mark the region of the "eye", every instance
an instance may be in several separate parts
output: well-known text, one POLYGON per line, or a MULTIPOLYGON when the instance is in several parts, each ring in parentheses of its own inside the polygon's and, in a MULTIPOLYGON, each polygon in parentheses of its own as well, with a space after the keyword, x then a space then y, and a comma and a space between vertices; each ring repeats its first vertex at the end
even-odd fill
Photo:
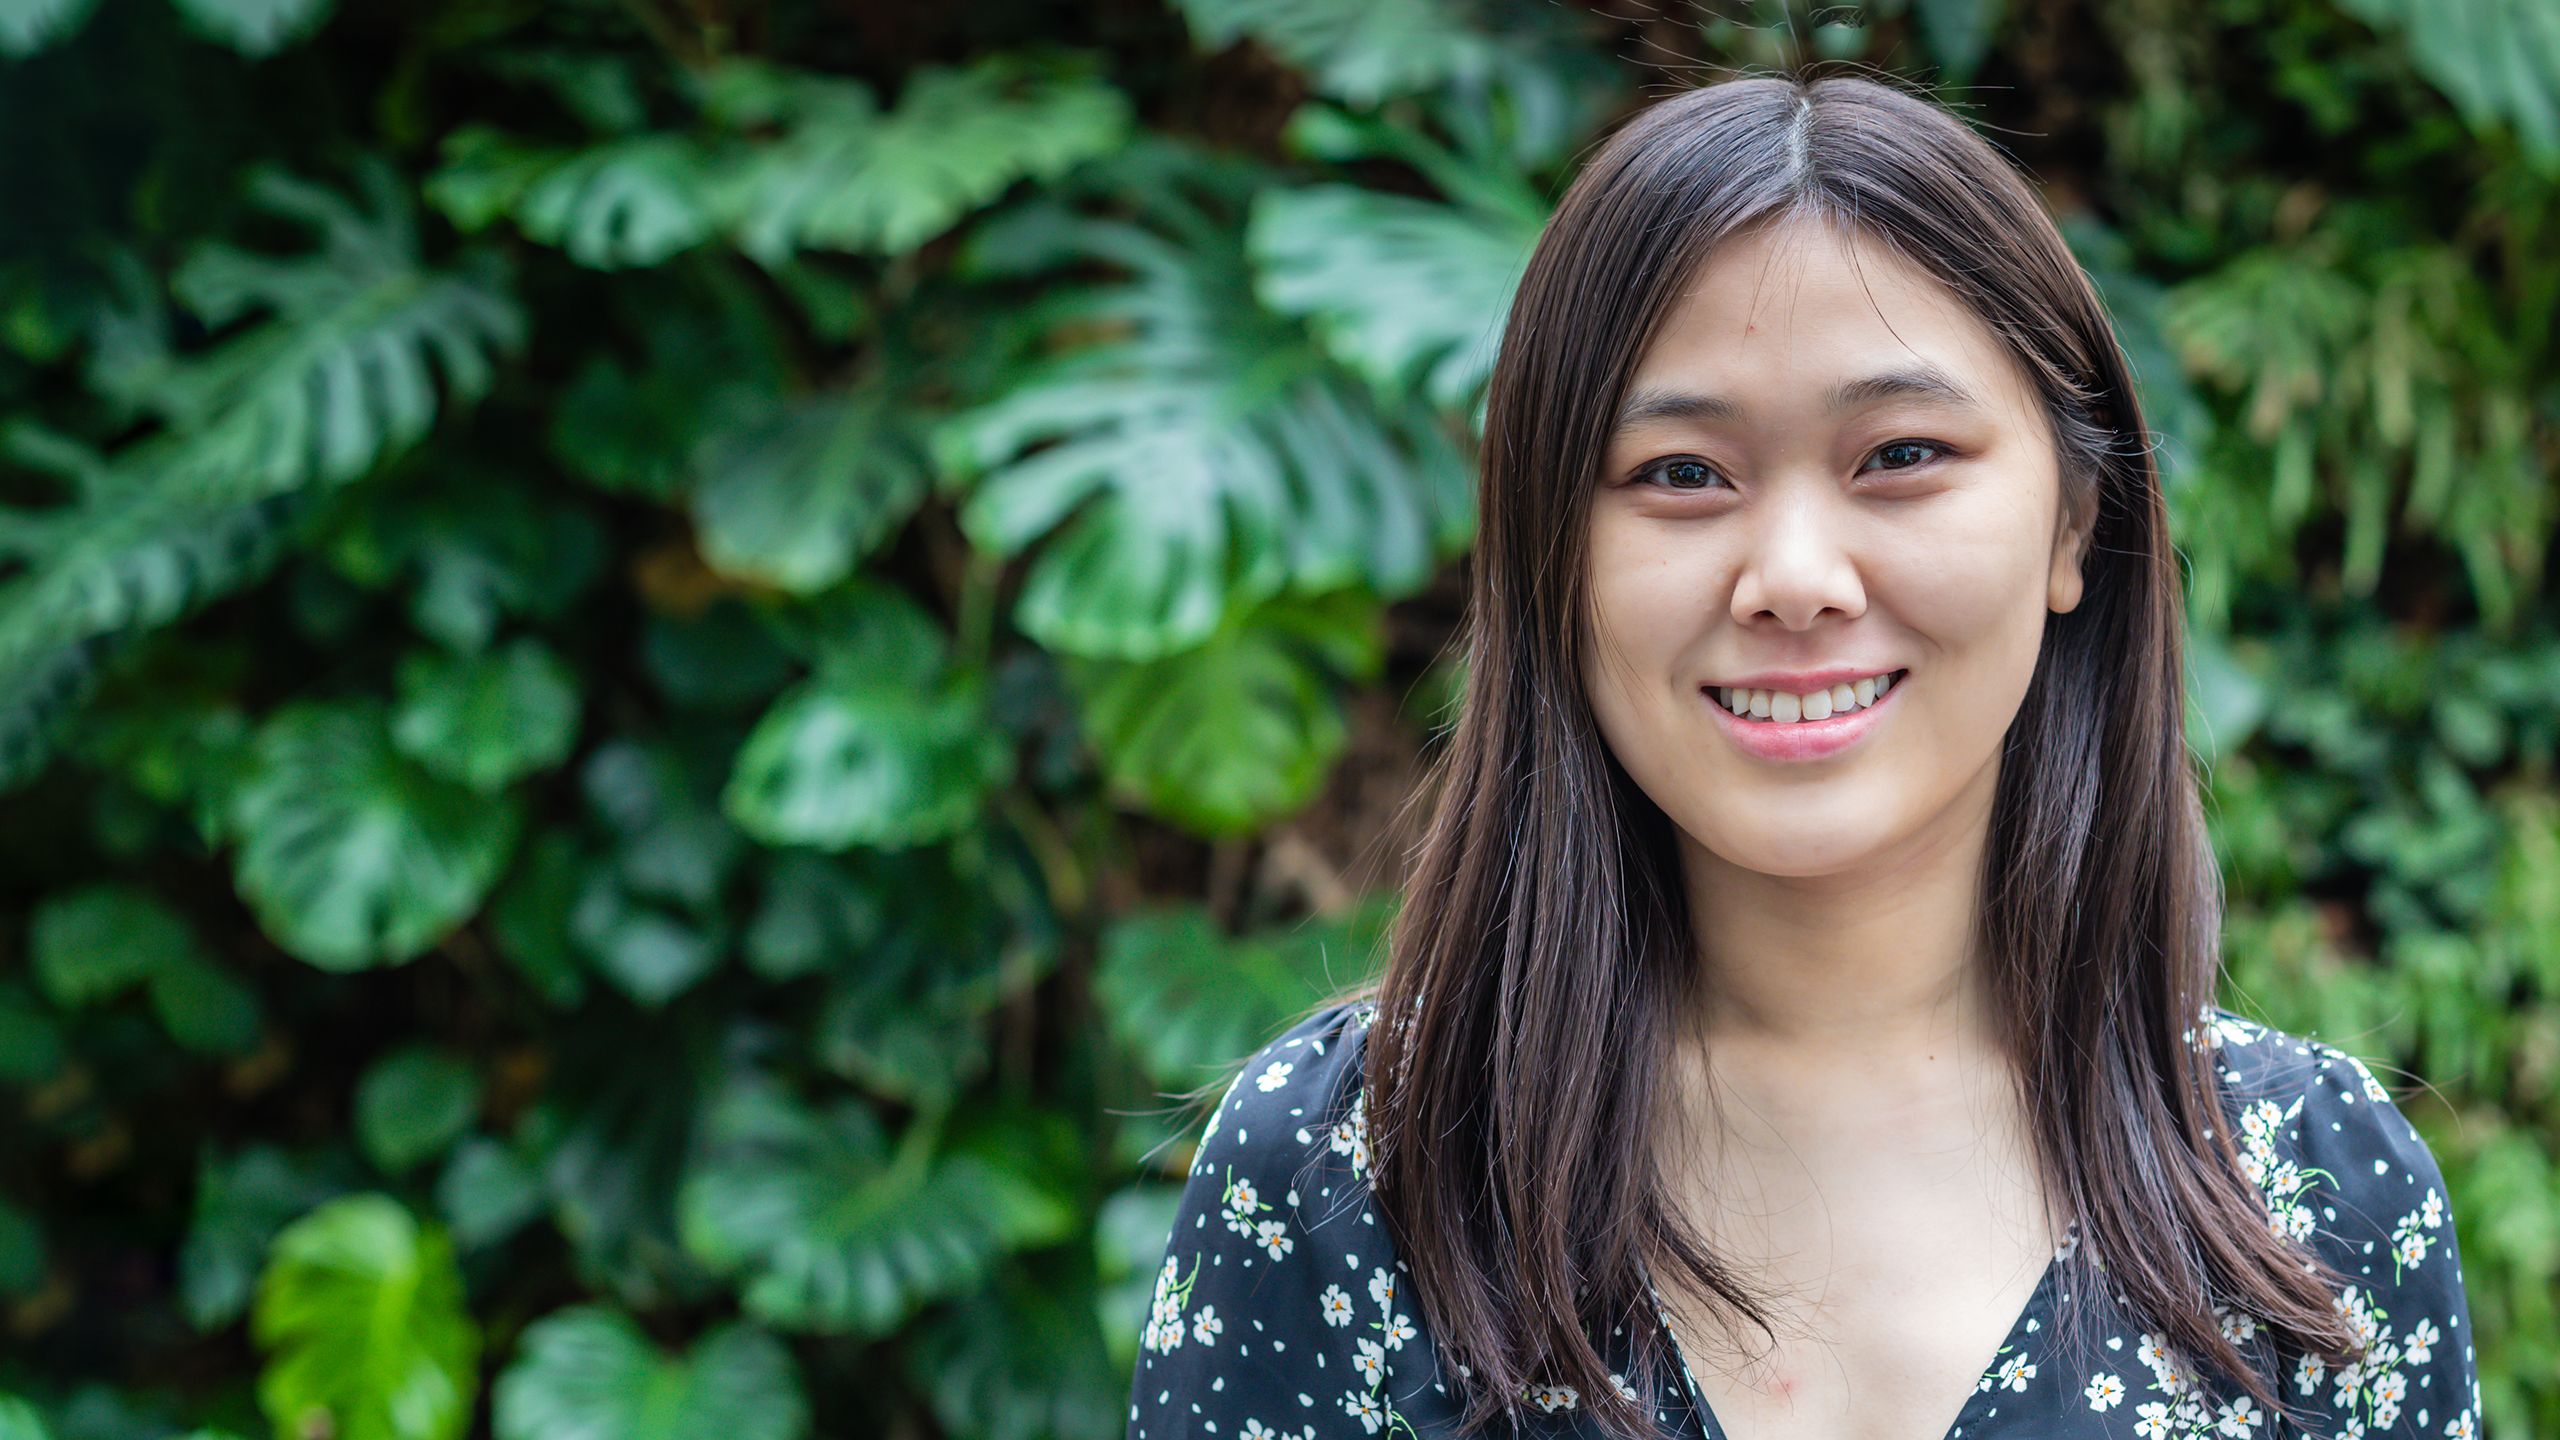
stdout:
POLYGON ((1917 460, 1903 464, 1881 466, 1886 470, 1905 470, 1917 468, 1950 453, 1947 447, 1931 441, 1912 439, 1891 441, 1874 452, 1879 457, 1895 452, 1906 452, 1921 450, 1936 452, 1927 460, 1917 460))
POLYGON ((1663 477, 1663 488, 1678 491, 1701 491, 1717 487, 1708 483, 1710 477, 1724 488, 1730 488, 1729 483, 1707 462, 1691 457, 1666 457, 1652 462, 1637 471, 1634 477, 1640 483, 1657 474, 1663 477))

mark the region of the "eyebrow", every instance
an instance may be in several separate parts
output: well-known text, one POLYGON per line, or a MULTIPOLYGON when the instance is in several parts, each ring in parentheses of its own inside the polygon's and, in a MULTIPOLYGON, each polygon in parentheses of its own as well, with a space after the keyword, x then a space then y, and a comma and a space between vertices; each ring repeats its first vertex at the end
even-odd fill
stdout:
MULTIPOLYGON (((1988 410, 1975 395, 1938 369, 1923 365, 1881 373, 1841 383, 1826 396, 1826 413, 1831 414, 1888 399, 1916 399, 1958 409, 1988 410)), ((1740 420, 1744 411, 1739 402, 1723 397, 1648 386, 1638 388, 1626 401, 1611 432, 1614 437, 1646 423, 1663 420, 1730 422, 1740 420)))

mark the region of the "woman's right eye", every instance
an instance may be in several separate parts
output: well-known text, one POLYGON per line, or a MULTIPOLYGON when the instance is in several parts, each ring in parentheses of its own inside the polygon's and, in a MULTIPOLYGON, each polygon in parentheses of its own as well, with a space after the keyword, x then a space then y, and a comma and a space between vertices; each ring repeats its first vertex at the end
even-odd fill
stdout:
POLYGON ((1709 477, 1729 488, 1729 483, 1707 462, 1691 457, 1673 457, 1652 462, 1637 472, 1636 479, 1643 480, 1649 477, 1659 477, 1662 488, 1690 491, 1717 488, 1709 483, 1709 477))

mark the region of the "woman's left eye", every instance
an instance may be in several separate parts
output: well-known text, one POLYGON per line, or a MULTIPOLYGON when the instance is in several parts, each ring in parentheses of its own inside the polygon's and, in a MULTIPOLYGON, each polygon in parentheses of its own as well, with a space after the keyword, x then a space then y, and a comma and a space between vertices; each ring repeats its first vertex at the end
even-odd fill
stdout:
MULTIPOLYGON (((1934 442, 1915 440, 1900 440, 1886 444, 1874 453, 1880 457, 1894 452, 1922 450, 1933 452, 1929 459, 1943 458, 1948 452, 1948 448, 1934 442)), ((1914 460, 1907 463, 1879 467, 1888 470, 1905 470, 1915 468, 1929 462, 1925 460, 1914 460)))

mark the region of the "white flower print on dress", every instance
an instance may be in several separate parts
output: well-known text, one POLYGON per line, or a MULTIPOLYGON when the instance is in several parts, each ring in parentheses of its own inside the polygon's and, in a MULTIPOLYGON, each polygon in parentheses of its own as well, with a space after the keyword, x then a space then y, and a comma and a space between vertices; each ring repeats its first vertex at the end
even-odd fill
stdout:
MULTIPOLYGON (((2261 1197, 2271 1232, 2323 1257, 2343 1278, 2335 1304, 2361 1353, 2348 1365, 2279 1348, 2270 1377, 2307 1426, 2170 1351, 2165 1332, 2128 1312, 2121 1289, 2068 1237, 2056 1251, 2057 1281, 2036 1294, 1951 1427, 1969 1440, 2286 1440, 2301 1433, 2330 1440, 2478 1440, 2478 1396, 2450 1197, 2429 1153, 2368 1069, 2344 1053, 2208 1006, 2190 1033, 2225 1086, 2215 1132, 2229 1131, 2244 1181, 2261 1197), (2084 1364, 2054 1342, 2064 1334, 2089 1336, 2100 1358, 2084 1364)), ((1360 1055, 1376 1007, 1358 1001, 1308 1017, 1249 1059, 1200 1136, 1153 1287, 1130 1396, 1128 1440, 1410 1440, 1451 1433, 1476 1373, 1442 1355, 1382 1216, 1375 1208, 1360 1055)), ((1638 1373, 1631 1325, 1601 1343, 1610 1385, 1641 1405, 1645 1384, 1687 1385, 1687 1404, 1654 1411, 1670 1440, 1720 1440, 1712 1417, 1683 1368, 1658 1294, 1650 1317, 1668 1371, 1638 1373)), ((1511 1397, 1521 1440, 1573 1440, 1591 1434, 1580 1396, 1548 1375, 1511 1397)), ((2263 1317, 2225 1305, 2207 1321, 2252 1352, 2271 1336, 2263 1317)))
POLYGON ((1341 1327, 1351 1324, 1354 1311, 1352 1297, 1338 1283, 1327 1286, 1320 1298, 1323 1319, 1328 1326, 1341 1327))

